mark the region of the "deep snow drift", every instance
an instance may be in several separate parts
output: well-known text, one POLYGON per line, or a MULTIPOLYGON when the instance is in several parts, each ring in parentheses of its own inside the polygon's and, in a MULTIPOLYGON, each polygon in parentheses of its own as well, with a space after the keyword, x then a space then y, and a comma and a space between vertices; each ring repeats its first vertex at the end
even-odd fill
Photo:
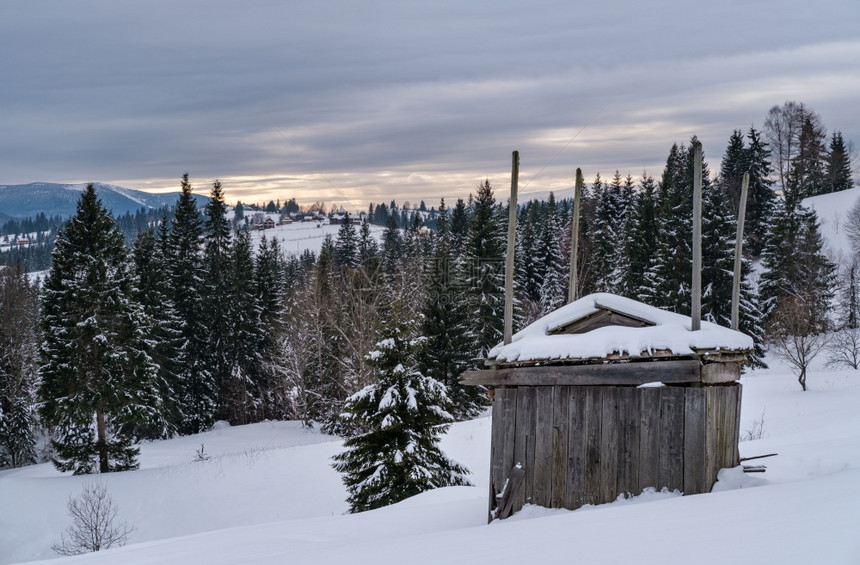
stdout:
POLYGON ((77 495, 86 481, 104 480, 120 509, 120 517, 136 527, 126 547, 51 562, 55 563, 183 564, 379 563, 569 562, 608 563, 860 563, 860 398, 860 371, 827 371, 819 363, 809 375, 809 391, 803 393, 788 369, 771 362, 775 367, 744 376, 742 435, 762 437, 741 442, 742 457, 777 452, 779 456, 763 460, 768 472, 754 475, 726 469, 712 494, 682 497, 674 493, 646 493, 636 498, 570 512, 529 506, 509 520, 486 525, 490 424, 486 417, 455 425, 442 443, 448 456, 472 469, 475 486, 434 490, 385 509, 346 516, 345 491, 328 458, 341 448, 338 440, 292 423, 274 422, 233 428, 222 427, 200 435, 143 444, 140 470, 92 477, 74 477, 44 465, 0 472, 0 560, 2 564, 53 557, 50 546, 71 522, 64 512, 68 495, 77 495), (194 461, 201 442, 209 460, 194 461))

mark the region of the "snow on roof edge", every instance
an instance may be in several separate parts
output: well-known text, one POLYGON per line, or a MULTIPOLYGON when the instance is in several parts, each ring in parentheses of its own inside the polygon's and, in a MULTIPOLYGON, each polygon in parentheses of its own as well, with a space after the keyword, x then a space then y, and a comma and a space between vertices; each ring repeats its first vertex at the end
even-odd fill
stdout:
POLYGON ((688 355, 700 350, 748 351, 753 348, 753 339, 742 333, 703 320, 700 331, 691 332, 691 317, 663 310, 631 299, 608 293, 595 293, 581 298, 546 315, 515 334, 510 345, 498 344, 488 353, 488 358, 503 362, 515 362, 604 358, 615 353, 636 358, 657 351, 670 351, 676 355, 688 355), (639 328, 616 326, 603 327, 581 334, 548 334, 548 330, 573 323, 599 311, 598 304, 606 308, 652 322, 653 326, 639 328))

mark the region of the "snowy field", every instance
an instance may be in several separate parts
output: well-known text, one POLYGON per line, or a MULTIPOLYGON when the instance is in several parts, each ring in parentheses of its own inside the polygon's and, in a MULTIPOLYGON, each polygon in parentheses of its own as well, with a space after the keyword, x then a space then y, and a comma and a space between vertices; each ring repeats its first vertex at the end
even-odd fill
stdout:
POLYGON ((272 422, 233 428, 221 427, 207 433, 142 445, 141 470, 91 477, 77 477, 57 472, 48 464, 0 472, 0 564, 53 558, 50 548, 70 522, 64 511, 68 495, 77 495, 86 481, 103 480, 120 509, 120 517, 135 527, 127 546, 51 563, 193 564, 388 563, 635 563, 639 564, 698 563, 860 564, 860 371, 827 371, 818 363, 809 376, 809 391, 803 393, 790 371, 771 360, 772 368, 743 377, 742 433, 762 436, 739 444, 742 457, 777 452, 779 456, 763 460, 768 472, 747 476, 737 469, 723 471, 714 493, 685 497, 670 493, 647 493, 636 498, 570 512, 529 506, 507 521, 486 525, 490 428, 488 417, 454 425, 442 444, 446 453, 472 470, 475 487, 454 487, 429 492, 388 508, 355 515, 346 515, 345 490, 328 459, 340 450, 339 441, 291 422, 272 422), (210 460, 193 461, 201 443, 210 460))
MULTIPOLYGON (((285 256, 293 255, 298 256, 307 249, 318 255, 321 249, 324 238, 330 234, 335 240, 341 226, 315 222, 295 222, 292 224, 279 226, 266 230, 256 230, 251 232, 253 248, 257 248, 262 237, 265 236, 268 240, 276 238, 285 256)), ((371 235, 379 242, 385 227, 370 225, 371 235)), ((354 226, 358 235, 361 226, 354 226)))

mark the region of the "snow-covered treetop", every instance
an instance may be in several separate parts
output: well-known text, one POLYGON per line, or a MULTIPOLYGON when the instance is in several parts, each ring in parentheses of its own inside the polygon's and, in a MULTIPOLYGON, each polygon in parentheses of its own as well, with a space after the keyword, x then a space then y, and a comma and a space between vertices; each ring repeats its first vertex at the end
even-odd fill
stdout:
POLYGON ((702 320, 700 331, 692 332, 690 317, 662 310, 628 298, 606 293, 596 293, 584 297, 560 308, 541 318, 514 335, 509 345, 498 344, 488 353, 488 358, 496 363, 527 362, 535 361, 604 359, 609 356, 638 357, 668 352, 674 355, 688 355, 703 351, 734 351, 745 352, 753 349, 753 340, 748 335, 702 320))

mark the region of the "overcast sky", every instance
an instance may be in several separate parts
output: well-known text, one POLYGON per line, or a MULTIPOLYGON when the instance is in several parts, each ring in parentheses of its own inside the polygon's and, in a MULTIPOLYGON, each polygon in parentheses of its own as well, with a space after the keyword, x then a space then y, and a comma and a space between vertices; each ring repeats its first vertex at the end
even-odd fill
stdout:
POLYGON ((820 114, 826 126, 860 146, 860 0, 679 0, 521 1, 290 0, 40 1, 0 1, 0 184, 103 181, 143 190, 178 189, 181 174, 189 171, 196 190, 207 194, 213 179, 221 178, 229 202, 295 197, 304 202, 318 199, 363 208, 368 201, 453 199, 473 192, 480 179, 489 178, 503 200, 509 193, 511 150, 521 152, 520 191, 569 190, 576 166, 587 176, 659 174, 671 146, 699 135, 711 170, 715 172, 733 129, 761 128, 768 108, 791 99, 804 102, 820 114))

